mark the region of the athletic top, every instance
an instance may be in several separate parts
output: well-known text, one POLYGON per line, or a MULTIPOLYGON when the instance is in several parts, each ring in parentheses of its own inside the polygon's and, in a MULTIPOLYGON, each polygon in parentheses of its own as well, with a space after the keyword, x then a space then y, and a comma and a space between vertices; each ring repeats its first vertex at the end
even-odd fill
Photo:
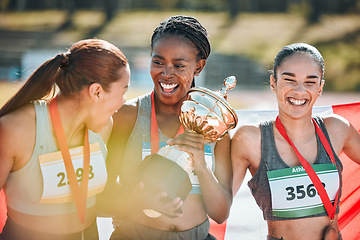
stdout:
MULTIPOLYGON (((267 121, 260 124, 261 134, 261 160, 257 171, 248 183, 248 185, 258 205, 263 212, 263 216, 265 220, 275 221, 280 220, 288 220, 309 217, 325 216, 327 215, 326 211, 322 213, 303 217, 291 218, 274 216, 272 209, 272 203, 271 192, 267 172, 273 170, 289 168, 289 167, 281 158, 276 147, 273 128, 273 121, 267 121)), ((318 135, 316 133, 318 153, 314 164, 331 163, 331 159, 327 154, 325 149, 320 140, 318 135)), ((341 189, 342 183, 341 174, 343 167, 341 162, 337 155, 334 154, 336 165, 339 175, 340 182, 339 183, 339 200, 341 195, 341 189)), ((328 140, 332 150, 334 152, 324 123, 322 119, 318 117, 314 118, 328 140)), ((339 201, 335 212, 339 213, 339 201)))
MULTIPOLYGON (((134 103, 138 102, 138 109, 137 118, 133 129, 128 139, 126 147, 122 164, 119 173, 120 179, 125 178, 134 172, 144 158, 144 152, 149 152, 150 148, 144 149, 144 145, 150 146, 151 138, 151 92, 144 95, 134 99, 130 100, 130 102, 134 103)), ((210 157, 212 171, 215 171, 215 162, 214 151, 215 143, 211 143, 209 144, 205 144, 205 148, 209 150, 205 155, 205 158, 210 157)), ((169 138, 164 135, 159 128, 159 142, 160 148, 165 145, 169 138)), ((195 193, 200 193, 200 188, 199 184, 193 184, 193 188, 190 193, 197 194, 195 193)))
MULTIPOLYGON (((35 146, 30 160, 19 170, 10 173, 4 187, 7 206, 19 212, 32 215, 48 216, 71 213, 77 211, 74 201, 64 203, 48 204, 40 203, 43 192, 43 177, 39 162, 39 156, 48 153, 59 151, 56 147, 51 131, 47 105, 47 101, 36 101, 34 102, 36 117, 36 137, 35 146)), ((107 150, 100 134, 97 134, 89 130, 89 143, 99 143, 102 155, 106 160, 107 150)), ((97 197, 93 196, 88 198, 87 203, 87 209, 95 204, 96 198, 97 197)))

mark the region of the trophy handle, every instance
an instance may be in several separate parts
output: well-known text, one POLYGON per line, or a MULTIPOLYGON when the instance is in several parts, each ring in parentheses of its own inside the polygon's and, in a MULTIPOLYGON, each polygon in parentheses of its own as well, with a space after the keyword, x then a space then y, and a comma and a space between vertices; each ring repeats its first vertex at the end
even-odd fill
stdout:
POLYGON ((227 99, 227 94, 228 90, 231 90, 235 88, 236 84, 236 77, 234 76, 230 76, 228 77, 224 80, 224 84, 223 82, 224 87, 218 91, 218 94, 225 99, 227 99))

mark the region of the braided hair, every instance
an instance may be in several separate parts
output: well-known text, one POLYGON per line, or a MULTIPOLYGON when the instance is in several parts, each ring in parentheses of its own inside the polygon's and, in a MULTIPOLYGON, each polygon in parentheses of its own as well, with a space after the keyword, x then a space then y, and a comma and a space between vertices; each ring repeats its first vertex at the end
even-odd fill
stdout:
POLYGON ((161 22, 159 26, 155 28, 151 40, 151 47, 152 49, 156 41, 166 36, 180 36, 184 37, 194 43, 199 52, 197 56, 201 59, 206 59, 209 57, 211 49, 206 29, 204 28, 196 18, 188 16, 178 15, 177 16, 173 16, 161 22))

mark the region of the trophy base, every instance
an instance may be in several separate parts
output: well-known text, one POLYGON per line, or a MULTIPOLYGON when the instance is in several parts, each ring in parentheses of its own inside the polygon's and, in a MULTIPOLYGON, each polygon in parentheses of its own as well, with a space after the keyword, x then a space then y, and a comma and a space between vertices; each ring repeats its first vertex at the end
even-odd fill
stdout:
MULTIPOLYGON (((167 192, 167 199, 163 199, 166 201, 170 201, 178 196, 182 201, 184 201, 192 189, 192 185, 189 178, 188 173, 176 163, 158 154, 153 154, 146 157, 139 166, 136 171, 141 180, 144 182, 145 188, 149 194, 154 195, 160 192, 167 192)), ((173 217, 161 212, 160 213, 165 215, 169 217, 173 217)), ((177 211, 181 214, 181 208, 177 211)))

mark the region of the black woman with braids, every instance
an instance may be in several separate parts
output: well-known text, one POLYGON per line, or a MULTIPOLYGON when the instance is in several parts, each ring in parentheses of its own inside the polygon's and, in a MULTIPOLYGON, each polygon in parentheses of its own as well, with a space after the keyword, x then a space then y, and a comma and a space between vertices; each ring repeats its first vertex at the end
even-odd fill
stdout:
MULTIPOLYGON (((115 229, 110 239, 170 239, 174 240, 181 239, 215 239, 209 232, 209 223, 208 216, 220 224, 227 219, 232 201, 232 174, 230 156, 230 140, 228 136, 215 144, 206 144, 205 151, 204 137, 195 133, 183 132, 179 119, 182 102, 186 99, 187 93, 194 84, 195 77, 203 70, 210 52, 210 45, 206 30, 195 18, 186 16, 173 16, 162 22, 154 31, 151 41, 151 62, 150 71, 154 84, 154 90, 150 93, 127 102, 118 113, 114 114, 114 127, 109 142, 109 170, 116 173, 109 172, 109 182, 115 182, 116 177, 118 183, 126 188, 125 178, 135 170, 141 162, 143 157, 149 150, 144 143, 176 145, 179 150, 186 151, 190 155, 193 167, 200 184, 194 184, 190 193, 183 203, 179 197, 165 203, 166 193, 162 192, 149 199, 143 195, 146 185, 141 183, 118 194, 123 196, 121 201, 116 197, 117 210, 122 204, 113 221, 115 229), (150 215, 143 209, 154 209, 167 215, 150 215), (155 123, 158 137, 154 137, 151 129, 155 123), (177 211, 181 206, 182 214, 177 211), (205 153, 211 157, 205 159, 205 153)), ((107 206, 111 207, 107 201, 107 206)))
POLYGON ((30 77, 23 86, 0 110, 0 189, 4 187, 6 198, 8 218, 0 236, 1 240, 25 239, 30 240, 60 240, 99 239, 96 223, 96 195, 103 190, 107 177, 105 161, 107 152, 105 144, 110 136, 112 125, 112 116, 125 102, 124 94, 128 87, 130 76, 129 64, 125 56, 118 48, 106 41, 97 39, 87 39, 75 43, 67 53, 61 53, 41 65, 30 77), (58 89, 56 96, 50 99, 54 89, 58 89))

